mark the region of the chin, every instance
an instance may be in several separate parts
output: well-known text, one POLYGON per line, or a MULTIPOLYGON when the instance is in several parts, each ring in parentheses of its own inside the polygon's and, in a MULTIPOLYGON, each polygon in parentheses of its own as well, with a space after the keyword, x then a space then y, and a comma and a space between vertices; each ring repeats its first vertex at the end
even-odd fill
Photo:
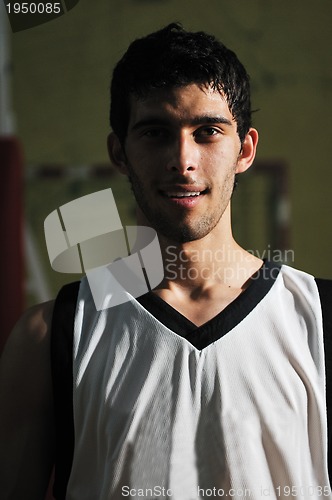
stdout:
POLYGON ((152 208, 142 203, 140 199, 136 198, 139 207, 138 214, 140 216, 138 220, 140 224, 152 227, 158 234, 175 243, 185 243, 202 239, 206 236, 216 227, 222 216, 222 211, 219 213, 212 216, 207 215, 199 217, 196 221, 191 220, 191 222, 182 219, 179 216, 176 220, 163 212, 154 212, 152 208))
POLYGON ((167 227, 162 227, 158 223, 158 227, 154 227, 157 233, 165 237, 175 243, 185 243, 202 239, 208 234, 210 233, 213 228, 201 228, 200 230, 197 228, 193 228, 189 226, 182 226, 172 227, 169 223, 167 227))

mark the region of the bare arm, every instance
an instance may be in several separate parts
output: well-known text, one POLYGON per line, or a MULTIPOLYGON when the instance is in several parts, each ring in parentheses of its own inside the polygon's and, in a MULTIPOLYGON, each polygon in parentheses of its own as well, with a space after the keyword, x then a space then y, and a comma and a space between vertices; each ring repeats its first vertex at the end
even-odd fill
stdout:
POLYGON ((53 308, 53 302, 48 302, 32 308, 23 316, 14 329, 8 341, 0 361, 0 484, 1 498, 5 500, 40 500, 44 499, 50 476, 54 459, 54 428, 53 405, 50 359, 50 327, 53 308))

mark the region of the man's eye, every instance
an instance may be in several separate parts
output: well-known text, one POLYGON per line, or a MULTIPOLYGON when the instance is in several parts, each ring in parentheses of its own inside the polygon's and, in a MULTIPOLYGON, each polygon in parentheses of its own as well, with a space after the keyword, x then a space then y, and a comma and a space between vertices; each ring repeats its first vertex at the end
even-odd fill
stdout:
POLYGON ((145 131, 143 134, 145 137, 152 138, 162 138, 167 136, 167 132, 165 129, 157 128, 153 128, 155 129, 150 129, 145 131))
POLYGON ((217 128, 213 127, 205 127, 201 129, 200 129, 196 132, 196 136, 207 137, 213 136, 218 134, 219 132, 219 130, 217 128))

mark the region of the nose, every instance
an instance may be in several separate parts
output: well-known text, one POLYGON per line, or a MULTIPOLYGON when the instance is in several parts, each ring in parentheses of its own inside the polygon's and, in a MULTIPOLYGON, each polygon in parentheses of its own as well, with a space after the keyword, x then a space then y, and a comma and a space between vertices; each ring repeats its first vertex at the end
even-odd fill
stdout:
POLYGON ((169 156, 167 164, 167 170, 175 172, 176 171, 182 174, 196 170, 198 166, 199 162, 199 151, 198 146, 195 141, 193 137, 189 134, 182 134, 175 138, 173 142, 170 146, 169 152, 169 156))

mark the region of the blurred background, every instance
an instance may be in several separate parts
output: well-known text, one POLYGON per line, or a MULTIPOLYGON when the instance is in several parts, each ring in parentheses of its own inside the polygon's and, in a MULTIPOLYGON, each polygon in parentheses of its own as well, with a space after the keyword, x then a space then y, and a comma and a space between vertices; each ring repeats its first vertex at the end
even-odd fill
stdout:
POLYGON ((259 256, 280 260, 320 277, 332 278, 330 250, 332 242, 330 218, 332 205, 331 186, 332 176, 331 153, 332 81, 331 51, 332 47, 332 3, 327 0, 280 0, 276 2, 264 0, 211 0, 204 2, 193 0, 80 0, 76 7, 57 19, 28 30, 12 33, 2 5, 1 48, 1 133, 0 166, 2 175, 1 194, 2 253, 1 258, 1 296, 4 300, 0 320, 4 337, 23 309, 35 303, 53 298, 61 285, 81 276, 57 273, 51 269, 46 251, 43 224, 46 216, 61 205, 85 194, 109 187, 113 189, 123 224, 134 223, 133 200, 125 178, 116 174, 109 163, 106 146, 108 132, 109 86, 112 69, 131 41, 174 21, 180 21, 186 29, 209 31, 235 51, 251 76, 254 123, 260 133, 257 160, 249 172, 240 176, 233 203, 235 236, 241 244, 259 256))

